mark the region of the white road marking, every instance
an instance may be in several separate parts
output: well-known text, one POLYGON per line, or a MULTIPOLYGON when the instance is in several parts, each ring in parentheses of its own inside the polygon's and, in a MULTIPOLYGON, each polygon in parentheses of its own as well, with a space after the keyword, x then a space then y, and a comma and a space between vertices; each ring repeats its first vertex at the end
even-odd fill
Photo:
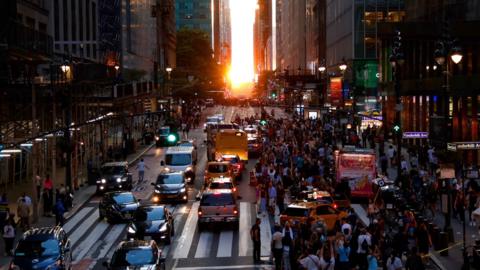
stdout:
POLYGON ((183 231, 179 234, 177 231, 177 235, 181 235, 178 239, 177 245, 175 251, 173 258, 177 259, 178 258, 187 258, 192 242, 195 231, 197 226, 198 214, 199 202, 194 202, 192 206, 187 218, 183 231))
POLYGON ((231 257, 232 253, 233 236, 233 232, 232 230, 228 230, 226 231, 221 231, 219 238, 219 242, 217 252, 217 257, 231 257))
POLYGON ((88 232, 88 237, 77 246, 74 251, 73 257, 74 261, 76 261, 81 260, 98 240, 104 232, 109 226, 109 224, 102 222, 101 222, 97 224, 93 230, 88 232))
POLYGON ((354 210, 354 211, 365 226, 369 226, 370 222, 366 212, 364 208, 359 204, 351 204, 351 206, 354 210))
POLYGON ((104 245, 101 249, 97 258, 104 258, 107 254, 116 240, 124 230, 127 225, 125 224, 118 224, 113 227, 106 236, 104 240, 103 239, 104 245))
POLYGON ((248 256, 253 254, 253 248, 251 245, 250 235, 251 219, 251 208, 249 202, 240 202, 240 213, 239 236, 239 256, 248 256))
POLYGON ((77 229, 73 231, 73 232, 69 237, 72 244, 75 244, 81 237, 84 233, 88 232, 89 228, 99 219, 99 212, 95 210, 92 214, 85 219, 84 220, 77 229))
POLYGON ((213 240, 213 233, 211 232, 202 232, 200 235, 199 241, 197 247, 195 255, 195 258, 204 258, 209 257, 212 244, 213 240))
POLYGON ((271 252, 271 241, 272 235, 271 231, 270 220, 268 215, 262 215, 261 218, 260 231, 261 229, 260 237, 261 235, 261 256, 270 256, 271 252))
POLYGON ((271 265, 266 264, 264 265, 243 265, 223 266, 217 266, 197 267, 176 267, 172 269, 185 270, 199 270, 218 269, 259 269, 259 267, 261 267, 260 269, 273 269, 271 265), (265 265, 268 268, 264 268, 265 265))
POLYGON ((93 209, 93 207, 86 207, 82 209, 77 213, 70 219, 68 220, 66 224, 64 224, 63 229, 68 233, 73 229, 80 220, 84 218, 85 215, 93 209))

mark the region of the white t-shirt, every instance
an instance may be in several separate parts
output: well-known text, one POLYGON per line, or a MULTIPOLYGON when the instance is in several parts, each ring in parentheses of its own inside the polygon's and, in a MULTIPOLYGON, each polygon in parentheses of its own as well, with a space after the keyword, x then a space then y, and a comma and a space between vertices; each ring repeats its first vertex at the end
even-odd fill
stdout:
POLYGON ((368 250, 363 250, 362 248, 362 244, 365 239, 370 247, 371 245, 371 236, 368 234, 362 234, 358 236, 358 242, 357 240, 358 246, 357 253, 361 253, 363 254, 367 253, 368 250))
POLYGON ((311 255, 311 254, 300 260, 300 264, 305 268, 308 270, 318 270, 320 265, 321 265, 320 259, 315 255, 311 255))
POLYGON ((320 260, 320 269, 323 270, 334 270, 335 266, 335 259, 333 258, 331 258, 328 262, 323 259, 325 258, 321 257, 320 260))
POLYGON ((402 269, 403 266, 400 258, 396 257, 395 256, 393 263, 391 258, 388 258, 386 265, 387 266, 387 270, 395 270, 402 269))
POLYGON ((348 223, 344 223, 346 224, 343 224, 341 228, 341 232, 345 235, 350 235, 352 230, 352 226, 348 223), (344 232, 346 228, 348 230, 348 234, 345 234, 344 232))
POLYGON ((277 231, 272 235, 273 247, 277 249, 281 249, 283 247, 282 242, 282 233, 277 231))

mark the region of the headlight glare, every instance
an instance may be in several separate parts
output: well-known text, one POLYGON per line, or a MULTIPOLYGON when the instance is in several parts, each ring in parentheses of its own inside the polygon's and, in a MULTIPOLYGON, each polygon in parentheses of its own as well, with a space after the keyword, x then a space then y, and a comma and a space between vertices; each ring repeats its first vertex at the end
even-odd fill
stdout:
POLYGON ((121 178, 117 178, 116 181, 118 183, 119 183, 123 180, 121 178))
POLYGON ((102 178, 104 179, 101 179, 101 183, 104 184, 106 183, 106 179, 102 178))

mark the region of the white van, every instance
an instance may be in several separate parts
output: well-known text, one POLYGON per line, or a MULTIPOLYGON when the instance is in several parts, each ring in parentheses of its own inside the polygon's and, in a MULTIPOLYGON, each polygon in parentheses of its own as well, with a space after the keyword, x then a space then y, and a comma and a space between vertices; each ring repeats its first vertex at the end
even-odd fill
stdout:
POLYGON ((163 168, 170 171, 181 171, 185 173, 185 177, 188 183, 193 183, 195 179, 195 175, 197 159, 197 152, 194 146, 176 146, 167 148, 165 156, 165 160, 161 160, 161 165, 165 167, 163 168))

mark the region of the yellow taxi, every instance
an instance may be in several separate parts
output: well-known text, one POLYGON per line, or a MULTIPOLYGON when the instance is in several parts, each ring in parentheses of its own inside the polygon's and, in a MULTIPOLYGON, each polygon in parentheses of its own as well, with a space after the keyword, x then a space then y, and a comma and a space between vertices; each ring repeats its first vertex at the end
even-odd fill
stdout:
POLYGON ((330 204, 315 202, 299 202, 288 205, 284 212, 281 214, 280 219, 281 225, 288 221, 292 224, 309 222, 310 223, 316 222, 320 222, 324 223, 326 227, 329 231, 334 229, 336 225, 340 220, 348 215, 346 212, 337 210, 330 204))
POLYGON ((212 178, 228 177, 233 178, 234 176, 233 170, 231 165, 230 162, 226 161, 211 161, 213 162, 208 162, 206 168, 204 178, 205 179, 204 183, 208 186, 212 178))
POLYGON ((234 195, 237 195, 237 188, 233 181, 234 180, 230 177, 216 177, 218 178, 213 178, 211 179, 209 184, 208 189, 212 190, 223 189, 227 189, 231 190, 234 195))

